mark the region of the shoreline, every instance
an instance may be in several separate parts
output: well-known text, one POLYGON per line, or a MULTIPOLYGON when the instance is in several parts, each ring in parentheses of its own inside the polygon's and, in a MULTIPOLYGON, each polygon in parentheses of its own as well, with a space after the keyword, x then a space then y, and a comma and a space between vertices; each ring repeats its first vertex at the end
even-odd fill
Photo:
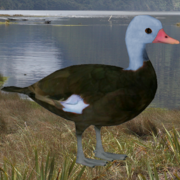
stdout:
POLYGON ((180 15, 180 11, 115 11, 99 10, 101 11, 95 10, 0 10, 0 17, 70 17, 74 18, 79 17, 79 18, 84 17, 107 17, 111 16, 116 17, 129 17, 139 15, 146 15, 159 16, 180 15))

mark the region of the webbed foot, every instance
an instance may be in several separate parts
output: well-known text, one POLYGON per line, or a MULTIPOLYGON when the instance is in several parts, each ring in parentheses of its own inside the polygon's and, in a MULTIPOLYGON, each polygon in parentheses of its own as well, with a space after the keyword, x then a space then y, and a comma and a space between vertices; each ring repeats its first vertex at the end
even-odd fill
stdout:
POLYGON ((126 160, 124 159, 128 156, 127 155, 121 154, 116 154, 107 152, 97 151, 95 149, 94 154, 95 152, 95 157, 96 157, 110 161, 117 160, 126 160))
POLYGON ((82 158, 78 158, 76 161, 76 163, 91 167, 94 168, 92 167, 99 166, 107 166, 105 165, 109 162, 106 161, 93 159, 88 158, 84 157, 80 157, 82 158))

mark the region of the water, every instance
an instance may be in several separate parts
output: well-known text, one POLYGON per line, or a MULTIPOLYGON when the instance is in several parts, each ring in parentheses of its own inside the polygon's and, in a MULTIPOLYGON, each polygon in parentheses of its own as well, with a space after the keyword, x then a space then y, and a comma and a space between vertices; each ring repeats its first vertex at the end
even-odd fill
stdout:
MULTIPOLYGON (((0 11, 0 14, 8 14, 12 15, 16 14, 31 15, 31 17, 10 17, 14 19, 17 24, 4 25, 0 25, 0 72, 9 77, 8 81, 5 84, 5 86, 16 86, 23 87, 31 85, 44 77, 57 70, 71 65, 80 64, 104 64, 120 66, 124 68, 128 66, 128 57, 124 39, 127 26, 133 17, 139 13, 144 14, 148 12, 129 12, 107 11, 0 11), (45 24, 46 19, 52 22, 50 24, 45 24)), ((156 44, 147 44, 147 49, 148 55, 156 71, 158 80, 158 88, 156 96, 150 106, 157 107, 178 109, 180 106, 180 93, 179 89, 180 85, 180 45, 156 44)), ((175 26, 176 22, 180 22, 180 13, 170 12, 149 12, 147 13, 157 18, 162 22, 165 32, 173 38, 180 40, 180 27, 175 26)), ((0 21, 5 21, 8 17, 0 17, 0 21)))

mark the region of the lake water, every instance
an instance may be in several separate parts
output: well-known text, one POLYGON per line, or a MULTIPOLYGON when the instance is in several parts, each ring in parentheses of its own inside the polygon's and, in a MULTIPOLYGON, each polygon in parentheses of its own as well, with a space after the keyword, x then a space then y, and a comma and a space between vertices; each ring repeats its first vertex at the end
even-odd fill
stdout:
MULTIPOLYGON (((99 11, 0 11, 0 14, 10 14, 8 15, 21 14, 27 17, 0 17, 0 21, 4 21, 9 18, 18 24, 0 25, 0 72, 9 77, 8 81, 5 84, 5 86, 16 86, 23 87, 31 85, 44 77, 57 70, 71 65, 80 64, 104 64, 120 66, 124 68, 128 66, 128 56, 125 44, 125 35, 126 29, 129 23, 134 16, 140 14, 148 14, 160 20, 166 33, 175 39, 180 40, 180 27, 176 27, 175 23, 180 22, 180 13, 174 12, 145 12, 99 11), (47 20, 52 22, 49 24, 44 24, 47 20)), ((150 106, 156 107, 180 109, 180 45, 158 44, 146 44, 148 55, 156 71, 158 80, 158 88, 156 96, 150 106)))

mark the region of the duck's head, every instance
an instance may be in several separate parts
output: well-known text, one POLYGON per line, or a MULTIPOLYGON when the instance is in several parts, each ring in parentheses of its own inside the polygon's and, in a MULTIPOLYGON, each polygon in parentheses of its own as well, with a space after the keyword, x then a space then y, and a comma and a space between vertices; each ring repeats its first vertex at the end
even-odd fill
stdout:
POLYGON ((126 38, 125 36, 126 43, 131 44, 136 44, 159 43, 178 44, 179 44, 179 41, 172 38, 165 33, 162 26, 161 22, 157 19, 147 15, 140 15, 133 18, 128 27, 126 33, 126 38))

